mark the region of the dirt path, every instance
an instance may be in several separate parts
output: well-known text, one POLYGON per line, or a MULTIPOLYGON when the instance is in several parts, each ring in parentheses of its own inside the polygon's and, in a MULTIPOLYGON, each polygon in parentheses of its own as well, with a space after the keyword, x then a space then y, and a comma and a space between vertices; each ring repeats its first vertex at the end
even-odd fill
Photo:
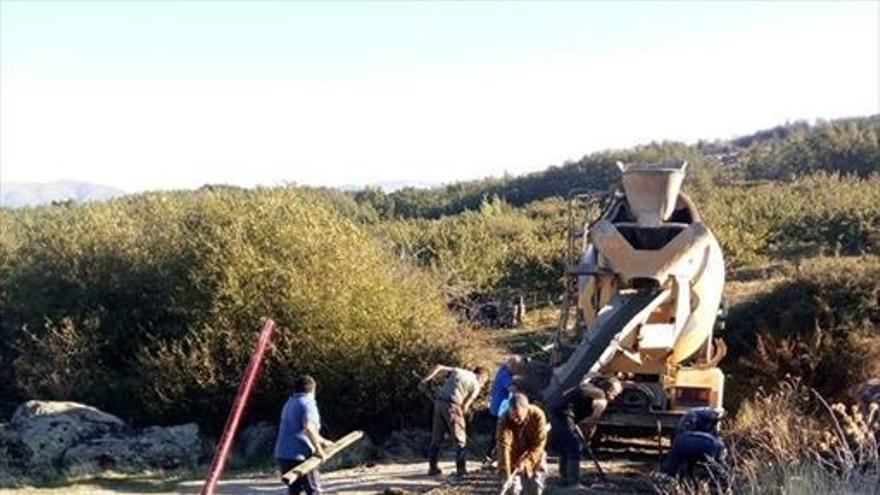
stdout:
MULTIPOLYGON (((404 494, 449 495, 457 494, 482 495, 497 494, 500 484, 494 472, 481 470, 477 463, 471 463, 468 468, 471 472, 466 479, 459 481, 449 476, 433 477, 426 476, 426 465, 424 461, 407 463, 381 464, 327 472, 321 476, 325 494, 346 495, 372 495, 385 493, 404 494)), ((156 479, 102 479, 56 488, 30 488, 0 489, 0 495, 116 495, 121 494, 188 495, 199 494, 202 486, 201 479, 173 482, 156 479)), ((645 488, 644 475, 649 468, 643 460, 625 460, 603 461, 603 467, 609 475, 611 484, 577 489, 549 489, 547 495, 587 495, 644 493, 645 488)), ((216 495, 249 495, 253 494, 282 495, 286 493, 275 476, 266 475, 257 477, 224 480, 219 485, 216 495)), ((596 481, 593 469, 585 461, 582 465, 584 471, 591 473, 587 481, 596 481)), ((454 463, 446 462, 440 464, 446 474, 454 471, 454 463)), ((556 478, 556 468, 550 466, 551 482, 556 478)))
MULTIPOLYGON (((446 482, 446 478, 429 477, 425 474, 427 465, 423 462, 374 465, 334 471, 321 474, 325 494, 350 495, 361 495, 381 493, 390 488, 403 490, 414 493, 424 493, 441 486, 446 482)), ((30 488, 0 489, 0 495, 60 495, 64 494, 81 495, 142 494, 169 495, 173 494, 188 495, 200 493, 203 481, 199 479, 189 480, 172 483, 157 479, 108 479, 95 480, 56 488, 30 488)), ((248 478, 221 480, 216 495, 249 495, 253 494, 282 495, 286 492, 277 477, 269 475, 248 478)), ((452 462, 440 464, 447 473, 455 470, 452 462)))

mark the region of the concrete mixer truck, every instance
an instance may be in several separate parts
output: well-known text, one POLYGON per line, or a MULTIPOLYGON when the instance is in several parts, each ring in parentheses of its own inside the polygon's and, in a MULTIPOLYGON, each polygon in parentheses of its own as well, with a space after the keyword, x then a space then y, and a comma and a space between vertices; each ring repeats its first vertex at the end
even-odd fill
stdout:
MULTIPOLYGON (((622 187, 607 198, 600 216, 580 229, 570 220, 569 246, 572 258, 568 268, 568 294, 552 353, 552 372, 543 380, 542 401, 549 406, 560 400, 564 392, 578 385, 586 377, 619 377, 625 387, 602 418, 603 425, 670 430, 693 407, 722 407, 725 377, 717 365, 727 351, 722 341, 714 336, 719 319, 724 281, 724 263, 720 246, 701 218, 693 202, 681 190, 687 163, 669 162, 650 165, 627 165, 619 163, 622 187), (572 309, 581 328, 566 342, 572 309)), ((591 196, 574 194, 571 199, 591 196)))

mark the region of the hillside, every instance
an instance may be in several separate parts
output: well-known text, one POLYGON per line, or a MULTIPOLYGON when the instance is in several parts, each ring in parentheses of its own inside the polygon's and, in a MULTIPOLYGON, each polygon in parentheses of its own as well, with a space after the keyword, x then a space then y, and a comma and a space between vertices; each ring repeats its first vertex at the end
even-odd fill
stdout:
POLYGON ((210 438, 219 431, 253 342, 252 329, 263 315, 275 318, 280 327, 246 422, 274 421, 294 375, 308 371, 318 379, 330 434, 363 427, 379 442, 401 429, 417 430, 428 425, 416 378, 438 362, 458 365, 497 364, 503 352, 536 353, 552 333, 561 289, 566 218, 565 192, 578 185, 608 190, 618 177, 614 162, 686 159, 692 163, 685 189, 722 246, 727 269, 726 295, 731 305, 725 337, 730 351, 721 366, 727 376, 725 407, 735 415, 737 442, 761 442, 771 425, 797 421, 805 432, 768 457, 747 457, 734 473, 745 486, 766 475, 786 480, 808 467, 828 418, 815 419, 815 394, 848 403, 853 387, 880 373, 880 301, 880 173, 878 116, 814 124, 792 124, 729 141, 688 145, 668 142, 599 153, 536 174, 385 193, 377 188, 355 192, 293 186, 250 189, 209 185, 198 190, 130 195, 99 202, 68 202, 23 209, 0 208, 0 394, 9 406, 31 398, 75 400, 98 406, 136 425, 196 422, 210 438), (519 331, 486 330, 463 316, 473 304, 525 295, 532 319, 519 331), (781 458, 791 463, 793 471, 779 468, 781 458))
POLYGON ((799 176, 819 172, 853 174, 864 177, 880 171, 880 115, 816 122, 815 124, 797 121, 729 140, 701 141, 692 145, 677 142, 661 141, 621 150, 602 151, 538 172, 518 176, 459 182, 429 189, 404 188, 387 194, 375 189, 369 189, 354 195, 360 204, 370 205, 382 217, 431 218, 477 209, 488 199, 497 197, 514 206, 522 206, 534 201, 556 196, 565 196, 571 189, 580 188, 606 190, 616 178, 615 162, 651 162, 669 158, 683 159, 689 162, 689 183, 725 183, 747 180, 792 180, 799 176))

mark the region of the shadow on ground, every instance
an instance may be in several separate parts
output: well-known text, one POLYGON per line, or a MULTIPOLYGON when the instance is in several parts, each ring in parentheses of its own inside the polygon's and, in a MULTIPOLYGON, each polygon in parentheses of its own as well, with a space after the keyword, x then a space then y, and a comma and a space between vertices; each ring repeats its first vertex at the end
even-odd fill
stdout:
MULTIPOLYGON (((360 495, 383 493, 388 489, 411 493, 423 493, 442 485, 447 480, 443 477, 430 477, 426 474, 427 466, 424 461, 402 464, 366 466, 322 474, 323 494, 360 495)), ((273 494, 281 495, 286 493, 285 489, 276 478, 228 480, 221 481, 216 491, 216 495, 273 494)), ((176 493, 183 494, 199 494, 202 486, 202 481, 190 481, 177 484, 176 493)), ((453 463, 444 463, 440 465, 447 473, 454 469, 453 463)))

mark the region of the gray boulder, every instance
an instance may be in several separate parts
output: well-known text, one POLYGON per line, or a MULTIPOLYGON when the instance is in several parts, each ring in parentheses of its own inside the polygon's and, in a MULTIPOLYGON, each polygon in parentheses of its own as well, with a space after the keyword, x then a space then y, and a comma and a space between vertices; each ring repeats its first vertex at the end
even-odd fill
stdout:
POLYGON ((65 450, 81 442, 106 435, 123 435, 128 429, 127 425, 119 418, 89 406, 73 402, 35 401, 31 400, 17 408, 9 424, 9 434, 14 435, 26 450, 21 452, 25 456, 19 462, 27 465, 29 470, 39 470, 52 466, 65 450))
POLYGON ((27 467, 27 461, 31 455, 30 449, 23 443, 15 432, 8 424, 0 424, 0 473, 4 473, 8 475, 17 476, 22 475, 25 471, 27 467))
POLYGON ((367 464, 373 461, 377 458, 377 453, 376 448, 368 436, 365 435, 362 439, 338 453, 327 461, 322 468, 327 471, 367 464))
MULTIPOLYGON (((259 422, 242 430, 237 439, 237 454, 241 459, 246 460, 273 459, 275 444, 278 432, 278 426, 268 422, 259 422)), ((375 459, 376 455, 376 448, 367 436, 360 440, 329 459, 321 467, 326 471, 363 464, 375 459)))
POLYGON ((135 471, 158 468, 171 469, 195 465, 203 449, 198 428, 195 423, 166 427, 151 427, 135 430, 117 417, 89 406, 73 402, 29 401, 17 409, 8 425, 0 425, 0 467, 7 472, 34 475, 61 473, 72 475, 87 476, 104 470, 135 471))
POLYGON ((201 443, 197 425, 192 423, 171 427, 150 427, 124 437, 108 435, 88 440, 71 447, 62 454, 58 462, 59 467, 69 474, 80 475, 107 470, 134 472, 157 468, 164 469, 175 469, 195 466, 201 451, 201 443))
POLYGON ((406 429, 392 432, 390 436, 379 446, 378 451, 379 457, 385 460, 402 460, 425 457, 426 453, 425 451, 430 442, 430 432, 414 429, 406 429))

